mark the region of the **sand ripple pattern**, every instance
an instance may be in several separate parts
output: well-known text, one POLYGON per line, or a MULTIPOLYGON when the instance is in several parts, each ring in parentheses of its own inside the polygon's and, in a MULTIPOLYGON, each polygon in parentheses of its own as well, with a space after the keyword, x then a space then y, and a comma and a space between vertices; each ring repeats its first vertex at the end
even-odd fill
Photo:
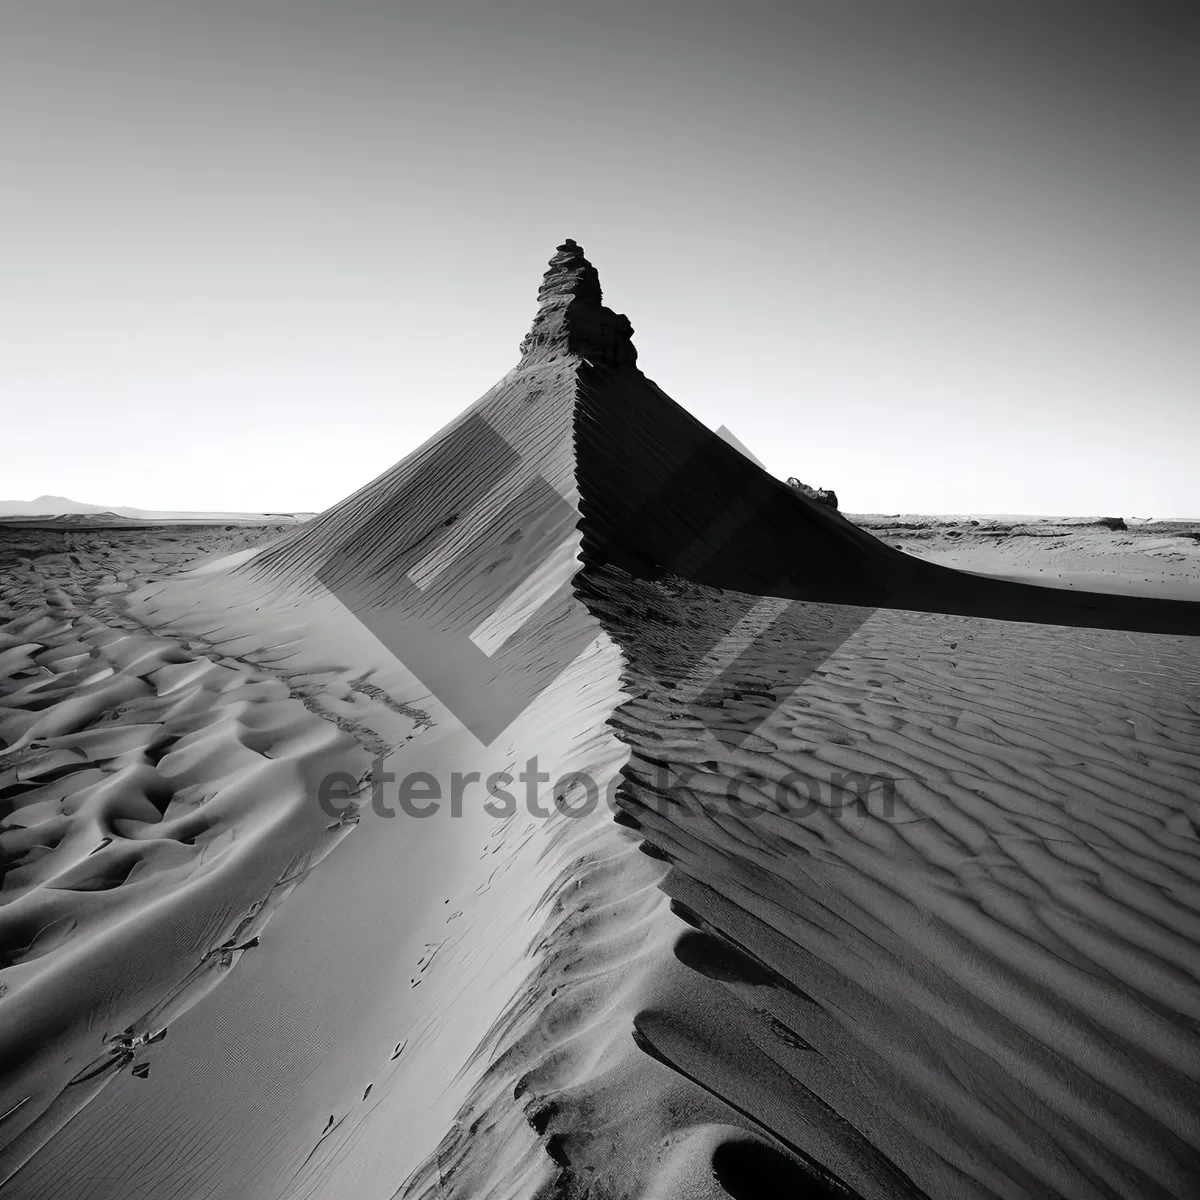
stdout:
POLYGON ((675 946, 705 995, 685 1013, 647 1009, 636 1020, 643 1049, 717 1092, 730 1087, 732 1061, 759 1081, 751 1094, 754 1119, 780 1132, 800 1105, 848 1148, 854 1128, 931 1196, 1187 1197, 1200 1179, 1200 644, 1193 638, 1060 628, 881 610, 794 691, 788 674, 826 606, 795 604, 706 710, 680 699, 675 685, 686 673, 686 631, 719 629, 735 597, 677 580, 656 584, 593 568, 593 605, 630 660, 626 685, 635 695, 614 718, 632 749, 624 807, 653 852, 672 866, 663 886, 694 930, 675 946), (838 789, 852 771, 893 778, 895 797, 838 789))
POLYGON ((336 727, 313 716, 283 683, 232 659, 216 660, 174 641, 100 619, 61 589, 43 606, 0 604, 0 1009, 6 1065, 0 1097, 0 1180, 7 1179, 114 1078, 125 1071, 142 1078, 154 1067, 154 1048, 173 1022, 227 976, 244 953, 252 951, 268 918, 305 873, 354 827, 352 821, 332 825, 312 800, 314 780, 355 744, 336 727))

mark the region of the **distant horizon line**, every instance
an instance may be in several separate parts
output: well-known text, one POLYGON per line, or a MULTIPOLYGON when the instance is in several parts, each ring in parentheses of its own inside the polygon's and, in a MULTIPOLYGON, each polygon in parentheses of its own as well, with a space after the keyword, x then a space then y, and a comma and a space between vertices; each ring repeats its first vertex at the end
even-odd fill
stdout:
MULTIPOLYGON (((191 509, 177 508, 146 508, 134 505, 104 505, 81 501, 57 494, 44 493, 29 500, 0 500, 0 520, 16 517, 91 516, 145 514, 149 517, 176 516, 248 517, 253 516, 317 516, 334 505, 322 509, 302 508, 240 509, 209 508, 191 509), (44 500, 60 500, 79 507, 74 510, 32 510, 26 507, 44 500), (19 507, 23 511, 7 511, 19 507)), ((1129 515, 1118 512, 1092 512, 1084 513, 999 511, 995 512, 946 510, 934 511, 901 510, 889 512, 875 510, 856 512, 841 510, 844 517, 897 519, 906 518, 952 518, 998 520, 1066 520, 1073 521, 1102 520, 1116 518, 1143 523, 1200 521, 1200 516, 1168 515, 1129 515)))

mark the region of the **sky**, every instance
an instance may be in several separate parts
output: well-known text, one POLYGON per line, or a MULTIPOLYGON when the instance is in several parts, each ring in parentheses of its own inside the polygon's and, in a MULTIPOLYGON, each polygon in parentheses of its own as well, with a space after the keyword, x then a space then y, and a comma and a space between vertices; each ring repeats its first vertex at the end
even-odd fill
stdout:
POLYGON ((566 236, 579 241, 599 271, 607 305, 631 317, 642 370, 712 429, 725 424, 777 475, 836 489, 844 511, 1200 516, 1200 7, 1187 0, 874 0, 521 2, 244 0, 0 3, 0 500, 58 494, 93 503, 192 510, 318 510, 338 501, 415 448, 514 367, 548 257, 566 236))

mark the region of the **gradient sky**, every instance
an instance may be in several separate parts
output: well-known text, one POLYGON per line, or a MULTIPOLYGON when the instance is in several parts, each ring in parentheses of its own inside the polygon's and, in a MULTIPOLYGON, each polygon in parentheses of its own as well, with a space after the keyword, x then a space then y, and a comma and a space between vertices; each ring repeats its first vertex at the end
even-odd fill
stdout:
POLYGON ((712 428, 725 424, 776 474, 836 489, 845 510, 1200 516, 1200 7, 1193 0, 930 2, 629 0, 577 3, 154 0, 0 3, 0 220, 0 500, 55 493, 97 503, 185 509, 322 509, 404 456, 513 367, 547 259, 564 236, 577 238, 599 270, 608 304, 631 318, 644 372, 712 428))

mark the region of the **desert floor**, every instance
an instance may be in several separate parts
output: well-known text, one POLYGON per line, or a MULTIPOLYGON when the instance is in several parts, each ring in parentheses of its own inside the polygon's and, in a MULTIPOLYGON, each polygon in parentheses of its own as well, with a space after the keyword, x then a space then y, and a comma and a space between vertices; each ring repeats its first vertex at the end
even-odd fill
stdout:
POLYGON ((898 515, 857 515, 850 519, 885 542, 915 556, 957 568, 1045 586, 1066 587, 1117 594, 1159 596, 1194 601, 1200 599, 1200 521, 1119 519, 1108 524, 1101 520, 1016 517, 928 517, 898 515))
MULTIPOLYGON (((588 647, 486 752, 339 606, 238 572, 280 528, 0 529, 0 787, 5 875, 0 899, 5 1197, 622 1196, 1187 1196, 1200 1171, 1200 640, 780 600, 748 631, 739 621, 758 599, 681 580, 635 580, 616 567, 549 561, 543 592, 574 578, 588 647), (367 771, 377 755, 395 772, 516 771, 534 753, 553 777, 497 818, 469 792, 458 813, 395 821, 373 808, 367 771), (608 801, 576 818, 554 808, 557 780, 585 769, 608 801), (356 782, 355 805, 333 820, 312 798, 333 771, 356 782), (692 680, 695 654, 737 630, 717 683, 692 680)), ((1196 529, 976 525, 952 517, 889 525, 871 518, 893 545, 983 573, 1168 586, 1182 599, 1200 584, 1196 529)))

